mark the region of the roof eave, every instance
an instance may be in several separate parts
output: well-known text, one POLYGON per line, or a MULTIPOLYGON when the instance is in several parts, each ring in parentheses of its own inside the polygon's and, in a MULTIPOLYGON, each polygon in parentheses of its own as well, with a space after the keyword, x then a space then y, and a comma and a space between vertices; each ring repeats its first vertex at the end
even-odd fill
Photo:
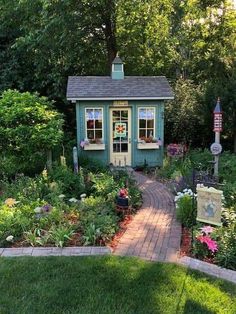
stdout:
POLYGON ((74 101, 89 100, 173 100, 174 98, 174 96, 167 96, 165 97, 161 96, 159 97, 93 97, 95 98, 89 97, 67 97, 67 100, 69 101, 76 102, 74 101))

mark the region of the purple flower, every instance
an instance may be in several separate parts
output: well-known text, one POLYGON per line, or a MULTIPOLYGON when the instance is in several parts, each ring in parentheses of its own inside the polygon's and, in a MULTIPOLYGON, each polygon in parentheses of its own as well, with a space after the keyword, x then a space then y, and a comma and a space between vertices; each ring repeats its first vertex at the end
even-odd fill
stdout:
POLYGON ((46 204, 42 206, 42 211, 45 212, 49 212, 52 208, 53 207, 49 204, 46 204))

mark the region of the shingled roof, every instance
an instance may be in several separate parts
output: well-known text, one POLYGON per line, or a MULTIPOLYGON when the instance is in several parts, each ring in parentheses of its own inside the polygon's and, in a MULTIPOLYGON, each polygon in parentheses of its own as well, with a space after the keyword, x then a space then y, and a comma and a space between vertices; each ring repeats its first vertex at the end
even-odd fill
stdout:
POLYGON ((72 101, 81 100, 120 100, 141 99, 145 100, 152 99, 173 99, 174 97, 172 90, 165 76, 125 76, 124 79, 116 80, 118 79, 113 79, 109 76, 71 76, 68 78, 67 91, 67 99, 72 101))

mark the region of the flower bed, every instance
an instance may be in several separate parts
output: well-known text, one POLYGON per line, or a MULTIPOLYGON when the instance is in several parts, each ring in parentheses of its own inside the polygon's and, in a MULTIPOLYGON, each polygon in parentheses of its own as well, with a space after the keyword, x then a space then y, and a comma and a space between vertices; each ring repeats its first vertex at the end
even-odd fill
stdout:
POLYGON ((116 197, 119 191, 126 185, 129 199, 129 203, 133 210, 139 207, 141 203, 141 194, 137 188, 134 181, 129 175, 124 172, 111 172, 108 170, 98 173, 94 173, 85 168, 76 175, 71 170, 64 166, 54 168, 49 174, 45 171, 40 175, 34 178, 22 176, 18 177, 15 181, 10 183, 6 181, 0 182, 0 189, 2 192, 0 196, 0 247, 39 246, 54 246, 103 245, 109 242, 118 230, 120 222, 124 217, 116 213, 116 197))
POLYGON ((182 230, 181 255, 186 255, 208 262, 231 269, 236 270, 236 214, 234 208, 224 208, 222 212, 222 227, 213 227, 196 221, 196 196, 190 189, 186 189, 182 192, 178 192, 178 194, 175 198, 177 214, 177 219, 181 222, 183 227, 182 230))

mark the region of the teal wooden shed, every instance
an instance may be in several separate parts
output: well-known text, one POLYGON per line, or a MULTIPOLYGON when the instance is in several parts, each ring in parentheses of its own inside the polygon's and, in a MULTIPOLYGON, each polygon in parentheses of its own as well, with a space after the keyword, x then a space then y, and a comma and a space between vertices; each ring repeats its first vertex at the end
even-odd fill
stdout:
POLYGON ((112 164, 115 166, 141 166, 145 164, 149 166, 161 166, 163 161, 164 114, 164 104, 165 100, 173 99, 173 93, 167 79, 163 76, 124 76, 124 66, 122 61, 117 55, 112 64, 111 76, 71 76, 68 78, 67 91, 67 100, 76 104, 77 138, 77 142, 79 154, 98 159, 107 164, 112 164))

